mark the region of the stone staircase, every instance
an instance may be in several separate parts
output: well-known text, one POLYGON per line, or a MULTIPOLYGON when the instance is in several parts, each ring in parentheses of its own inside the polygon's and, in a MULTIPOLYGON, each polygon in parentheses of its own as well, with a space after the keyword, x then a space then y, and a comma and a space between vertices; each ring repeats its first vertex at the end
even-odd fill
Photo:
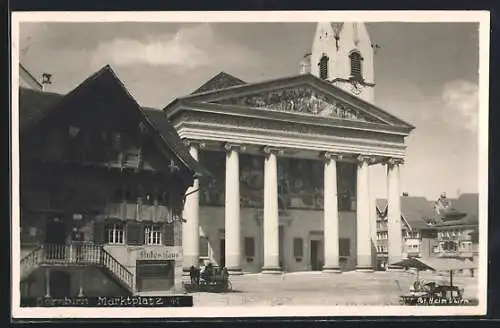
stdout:
POLYGON ((93 265, 99 267, 106 274, 119 284, 132 295, 135 293, 134 274, 125 267, 115 258, 100 245, 92 243, 73 243, 68 245, 45 244, 38 247, 21 259, 20 267, 21 275, 21 283, 27 280, 33 272, 42 265, 49 266, 88 266, 93 265))

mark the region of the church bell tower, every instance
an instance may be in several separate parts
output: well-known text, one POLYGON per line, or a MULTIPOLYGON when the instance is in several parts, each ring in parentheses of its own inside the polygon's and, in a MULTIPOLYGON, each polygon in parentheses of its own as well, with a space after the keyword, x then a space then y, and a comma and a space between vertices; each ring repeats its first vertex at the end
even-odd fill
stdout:
POLYGON ((310 73, 337 86, 370 103, 374 103, 374 53, 369 35, 367 30, 365 24, 356 22, 332 23, 321 22, 317 24, 311 52, 304 57, 300 64, 300 74, 310 73))

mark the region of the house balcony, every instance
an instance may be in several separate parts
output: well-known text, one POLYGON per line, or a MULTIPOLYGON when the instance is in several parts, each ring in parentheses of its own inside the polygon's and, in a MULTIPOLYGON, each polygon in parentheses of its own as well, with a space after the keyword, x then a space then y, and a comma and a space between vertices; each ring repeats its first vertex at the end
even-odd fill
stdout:
POLYGON ((130 271, 100 245, 89 242, 74 242, 67 244, 44 244, 34 249, 27 255, 21 259, 20 268, 21 266, 21 281, 27 279, 38 267, 81 267, 96 266, 101 268, 105 273, 109 275, 129 292, 133 293, 135 286, 134 274, 130 271))
POLYGON ((420 251, 416 250, 411 250, 406 252, 406 256, 409 258, 420 258, 422 254, 420 251))
POLYGON ((161 205, 156 205, 144 204, 137 202, 117 202, 113 203, 108 203, 105 211, 105 215, 110 218, 121 218, 125 220, 131 220, 152 221, 154 222, 162 220, 167 220, 171 212, 167 206, 161 205))
POLYGON ((437 254, 439 258, 470 258, 474 256, 474 252, 470 250, 461 250, 457 251, 441 251, 437 254))

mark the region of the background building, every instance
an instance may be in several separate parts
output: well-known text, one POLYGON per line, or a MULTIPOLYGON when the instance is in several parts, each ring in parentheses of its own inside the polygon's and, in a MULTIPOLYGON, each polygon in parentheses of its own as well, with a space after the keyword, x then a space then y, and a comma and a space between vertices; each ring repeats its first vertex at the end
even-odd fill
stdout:
POLYGON ((436 211, 439 215, 440 220, 425 228, 423 232, 422 251, 425 256, 446 258, 449 257, 462 257, 477 260, 479 245, 479 195, 476 193, 465 193, 454 199, 447 198, 444 194, 434 203, 436 211))
MULTIPOLYGON (((478 208, 479 194, 468 193, 460 195, 457 199, 449 199, 444 194, 436 201, 430 201, 423 197, 413 197, 405 194, 401 196, 403 249, 404 257, 419 257, 426 258, 430 257, 445 258, 459 257, 477 260, 479 243, 478 236, 478 208)), ((387 201, 383 199, 377 199, 377 269, 383 269, 388 265, 387 248, 387 212, 386 207, 387 201)))
MULTIPOLYGON (((402 235, 403 257, 421 257, 421 252, 422 230, 428 227, 428 222, 437 221, 438 215, 435 211, 432 205, 425 197, 415 197, 404 193, 401 197, 401 223, 402 235)), ((377 199, 377 206, 377 269, 384 269, 388 267, 387 244, 387 201, 384 199, 377 199)))

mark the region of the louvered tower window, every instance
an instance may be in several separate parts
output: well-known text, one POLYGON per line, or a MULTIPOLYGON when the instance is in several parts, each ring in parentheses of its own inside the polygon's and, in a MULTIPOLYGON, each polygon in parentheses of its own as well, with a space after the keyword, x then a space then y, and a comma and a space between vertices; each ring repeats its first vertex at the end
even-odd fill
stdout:
POLYGON ((358 51, 355 51, 351 53, 349 57, 350 59, 351 73, 351 77, 355 78, 357 80, 362 80, 362 61, 363 59, 361 55, 358 51))
POLYGON ((328 56, 324 55, 323 55, 320 60, 318 66, 319 64, 319 74, 320 78, 324 80, 328 79, 328 63, 329 59, 328 56))

